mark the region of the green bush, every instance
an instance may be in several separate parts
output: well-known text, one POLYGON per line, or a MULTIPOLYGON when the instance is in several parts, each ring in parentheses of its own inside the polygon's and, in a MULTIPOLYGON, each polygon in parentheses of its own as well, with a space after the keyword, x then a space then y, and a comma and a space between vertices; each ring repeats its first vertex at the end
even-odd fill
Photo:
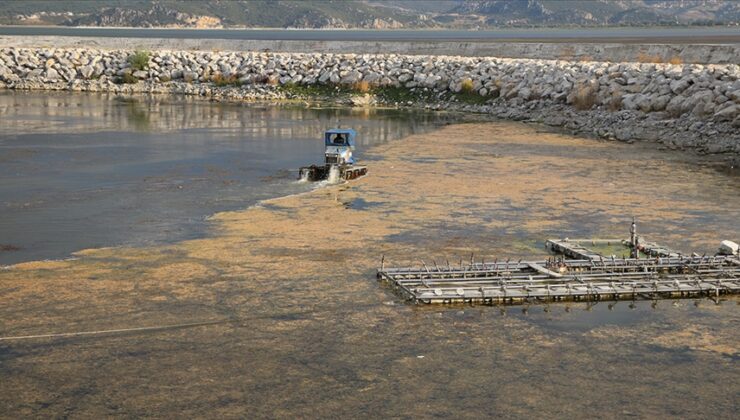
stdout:
POLYGON ((150 54, 148 51, 138 50, 131 54, 128 58, 128 62, 131 68, 135 70, 147 70, 149 66, 149 62, 150 54))

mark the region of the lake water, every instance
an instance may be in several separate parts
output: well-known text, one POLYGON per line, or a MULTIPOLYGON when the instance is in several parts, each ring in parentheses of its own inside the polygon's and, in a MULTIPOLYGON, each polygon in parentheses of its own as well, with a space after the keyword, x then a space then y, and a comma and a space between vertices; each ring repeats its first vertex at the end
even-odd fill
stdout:
POLYGON ((379 260, 401 265, 461 258, 520 258, 546 254, 540 241, 550 236, 625 236, 630 216, 638 217, 641 235, 681 249, 712 253, 721 238, 738 238, 740 200, 737 176, 697 164, 694 155, 655 150, 654 145, 607 142, 558 134, 538 125, 500 121, 437 127, 452 117, 399 111, 240 106, 166 99, 132 102, 91 95, 0 94, 0 233, 40 248, 6 253, 27 257, 100 243, 173 241, 164 245, 94 250, 75 261, 32 263, 0 270, 0 337, 168 326, 215 320, 220 324, 119 333, 0 341, 0 417, 36 417, 403 418, 551 418, 736 418, 739 384, 738 298, 563 303, 512 307, 410 304, 374 277, 379 260), (212 229, 197 240, 177 241, 203 232, 205 216, 219 208, 244 208, 258 199, 304 191, 310 186, 293 182, 297 166, 321 158, 320 132, 337 121, 360 130, 362 151, 371 173, 361 180, 214 216, 212 229))
POLYGON ((166 98, 135 100, 97 95, 21 93, 3 92, 0 96, 0 247, 0 264, 39 259, 62 258, 79 249, 127 244, 140 245, 198 237, 207 228, 206 217, 215 212, 244 207, 263 199, 307 191, 313 185, 295 182, 299 166, 320 162, 323 155, 322 131, 337 124, 359 130, 358 157, 369 146, 394 140, 416 132, 432 129, 446 118, 439 115, 391 110, 367 110, 327 108, 241 106, 166 98))

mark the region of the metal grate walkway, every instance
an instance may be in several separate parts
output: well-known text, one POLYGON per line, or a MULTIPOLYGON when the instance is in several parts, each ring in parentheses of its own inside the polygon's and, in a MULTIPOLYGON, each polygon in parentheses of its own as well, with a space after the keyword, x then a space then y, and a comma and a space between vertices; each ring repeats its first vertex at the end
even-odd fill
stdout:
POLYGON ((511 261, 438 266, 430 267, 423 263, 421 267, 385 268, 384 264, 378 271, 378 278, 389 283, 409 300, 420 303, 464 303, 509 304, 568 300, 585 301, 631 299, 675 298, 701 296, 716 296, 740 292, 740 258, 729 256, 674 256, 645 259, 631 259, 606 258, 596 255, 590 258, 573 260, 553 259, 542 261, 511 261))

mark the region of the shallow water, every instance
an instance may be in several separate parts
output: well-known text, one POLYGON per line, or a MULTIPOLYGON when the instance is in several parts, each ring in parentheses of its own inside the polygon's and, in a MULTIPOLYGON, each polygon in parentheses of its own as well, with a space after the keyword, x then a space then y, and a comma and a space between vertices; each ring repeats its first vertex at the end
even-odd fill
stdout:
POLYGON ((207 228, 206 217, 215 212, 245 207, 260 200, 307 191, 312 185, 295 183, 298 167, 319 162, 323 152, 322 131, 337 124, 360 130, 358 157, 362 158, 363 149, 431 129, 448 118, 435 114, 389 110, 315 109, 300 107, 241 106, 171 98, 136 100, 96 95, 2 92, 0 96, 0 233, 0 264, 51 258, 62 258, 79 249, 121 245, 138 245, 169 242, 202 236, 207 228))
POLYGON ((201 238, 164 245, 85 251, 77 261, 33 262, 0 271, 0 336, 126 328, 221 320, 221 325, 82 337, 0 342, 0 407, 13 416, 142 417, 350 417, 550 417, 734 418, 740 392, 739 299, 533 305, 515 307, 410 305, 374 277, 382 254, 388 265, 461 258, 517 258, 545 254, 541 241, 550 236, 625 236, 632 215, 646 237, 686 251, 713 252, 721 239, 740 235, 740 188, 735 177, 694 163, 691 155, 657 152, 645 146, 603 142, 544 132, 533 126, 516 122, 453 125, 367 148, 368 176, 355 181, 215 215, 212 228, 201 238))

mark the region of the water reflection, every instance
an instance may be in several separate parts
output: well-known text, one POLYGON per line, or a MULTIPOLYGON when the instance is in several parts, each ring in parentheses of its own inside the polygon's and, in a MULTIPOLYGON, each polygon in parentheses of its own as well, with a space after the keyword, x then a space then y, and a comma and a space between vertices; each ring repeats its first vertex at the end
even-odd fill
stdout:
POLYGON ((312 185, 293 182, 297 167, 320 161, 323 152, 322 131, 338 124, 358 130, 359 156, 370 146, 434 128, 449 118, 441 114, 403 112, 394 110, 313 109, 297 106, 253 106, 211 103, 187 98, 166 97, 139 99, 90 94, 5 92, 0 95, 0 243, 0 264, 33 259, 63 257, 76 250, 89 247, 171 241, 202 235, 206 225, 203 219, 214 212, 243 207, 263 199, 306 191, 312 185))
POLYGON ((0 96, 0 134, 12 135, 36 133, 69 133, 90 132, 103 130, 164 132, 191 129, 227 130, 228 134, 236 138, 246 135, 275 138, 288 138, 292 137, 317 138, 329 126, 352 126, 361 134, 358 139, 360 146, 382 143, 398 137, 400 129, 405 133, 418 132, 431 123, 453 120, 453 117, 438 114, 363 108, 308 108, 297 105, 270 106, 266 105, 243 105, 228 103, 208 103, 200 99, 185 97, 166 97, 138 98, 101 94, 2 92, 0 96), (403 128, 398 124, 403 120, 403 128))

